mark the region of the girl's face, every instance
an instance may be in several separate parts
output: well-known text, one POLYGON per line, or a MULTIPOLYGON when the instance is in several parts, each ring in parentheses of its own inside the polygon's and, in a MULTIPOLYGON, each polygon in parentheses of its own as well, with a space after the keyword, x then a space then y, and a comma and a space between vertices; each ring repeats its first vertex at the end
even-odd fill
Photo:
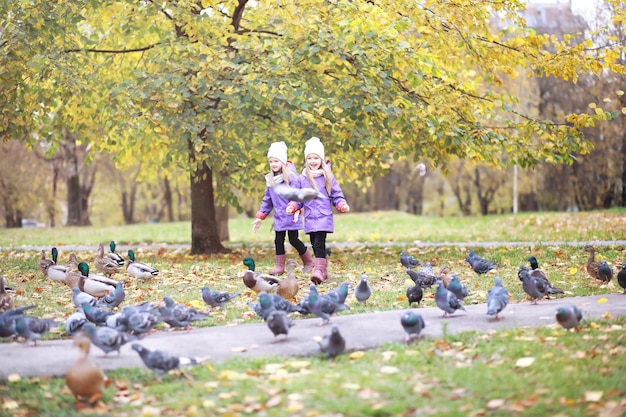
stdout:
POLYGON ((315 170, 320 168, 321 166, 322 161, 319 155, 315 154, 309 154, 306 158, 306 162, 309 169, 315 170))
POLYGON ((268 159, 269 165, 273 173, 280 172, 282 169, 282 162, 275 158, 271 157, 269 158, 268 159))

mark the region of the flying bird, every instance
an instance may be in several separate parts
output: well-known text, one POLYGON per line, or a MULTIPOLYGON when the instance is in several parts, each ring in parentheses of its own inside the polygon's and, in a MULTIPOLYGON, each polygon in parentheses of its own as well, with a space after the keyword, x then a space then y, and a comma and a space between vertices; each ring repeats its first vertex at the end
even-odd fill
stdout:
POLYGON ((294 201, 302 203, 305 203, 314 199, 319 198, 328 199, 328 197, 319 191, 315 189, 311 188, 297 188, 289 186, 283 183, 275 185, 272 187, 275 193, 289 201, 294 201))

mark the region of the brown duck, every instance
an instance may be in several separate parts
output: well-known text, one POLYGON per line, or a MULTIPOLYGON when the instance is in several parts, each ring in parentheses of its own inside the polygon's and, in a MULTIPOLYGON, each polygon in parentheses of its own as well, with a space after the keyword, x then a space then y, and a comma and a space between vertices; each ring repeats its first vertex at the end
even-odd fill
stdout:
POLYGON ((10 309, 14 308, 14 304, 12 296, 6 291, 4 283, 4 277, 0 275, 0 313, 4 312, 10 309))
POLYGON ((68 387, 74 396, 76 403, 76 409, 83 409, 86 405, 84 399, 91 407, 95 406, 102 397, 104 389, 111 382, 98 366, 92 362, 88 358, 91 342, 88 336, 83 333, 79 333, 74 340, 74 345, 78 347, 80 351, 80 358, 67 370, 65 378, 68 387))
POLYGON ((600 280, 599 274, 599 270, 602 262, 595 261, 595 248, 591 245, 587 245, 584 247, 584 251, 589 252, 589 257, 586 264, 586 270, 589 275, 595 279, 600 280))
POLYGON ((277 294, 287 300, 295 299, 296 296, 299 290, 299 284, 295 272, 299 265, 297 261, 291 259, 287 261, 286 268, 287 277, 283 279, 278 282, 277 294))
POLYGON ((94 262, 95 268, 100 272, 109 277, 114 274, 119 273, 122 269, 124 267, 114 260, 104 255, 104 248, 101 242, 98 246, 97 253, 94 262))
POLYGON ((451 271, 448 265, 443 265, 440 269, 438 279, 439 279, 443 282, 444 288, 447 288, 452 279, 452 276, 451 271))
POLYGON ((44 276, 47 276, 47 273, 48 267, 54 264, 54 261, 51 259, 47 259, 46 256, 46 251, 42 249, 41 251, 41 255, 40 259, 38 263, 38 267, 41 272, 44 276))

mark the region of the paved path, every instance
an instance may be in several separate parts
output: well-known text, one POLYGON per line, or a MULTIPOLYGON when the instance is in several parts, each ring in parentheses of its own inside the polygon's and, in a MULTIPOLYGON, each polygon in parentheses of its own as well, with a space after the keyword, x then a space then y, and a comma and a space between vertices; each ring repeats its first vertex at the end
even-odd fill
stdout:
MULTIPOLYGON (((209 356, 211 361, 221 361, 234 357, 270 356, 291 357, 317 354, 320 350, 313 338, 328 333, 331 326, 318 327, 319 318, 300 318, 296 313, 295 317, 296 324, 291 330, 288 340, 271 343, 275 338, 264 323, 257 323, 194 329, 190 331, 162 331, 154 333, 141 340, 141 344, 151 349, 162 349, 174 354, 203 357, 209 356)), ((458 312, 451 318, 442 318, 442 311, 435 307, 422 308, 418 309, 426 321, 424 337, 440 337, 443 333, 444 323, 448 334, 471 330, 484 331, 526 326, 537 327, 555 324, 555 307, 564 304, 574 304, 583 309, 587 320, 601 320, 607 312, 613 317, 626 316, 626 295, 613 293, 584 297, 572 297, 540 301, 536 306, 527 302, 510 304, 503 313, 503 319, 496 321, 486 316, 486 306, 482 304, 466 306, 467 312, 458 312)), ((0 380, 6 379, 8 375, 15 373, 21 376, 63 375, 68 367, 76 360, 78 351, 73 347, 71 340, 41 341, 37 347, 13 343, 0 343, 0 380)), ((375 348, 389 342, 403 342, 404 334, 399 319, 404 310, 389 311, 335 316, 332 321, 346 338, 348 350, 363 350, 375 348)), ((144 367, 138 355, 127 345, 122 347, 120 356, 113 352, 106 357, 96 346, 92 348, 91 356, 104 370, 125 367, 144 367)))

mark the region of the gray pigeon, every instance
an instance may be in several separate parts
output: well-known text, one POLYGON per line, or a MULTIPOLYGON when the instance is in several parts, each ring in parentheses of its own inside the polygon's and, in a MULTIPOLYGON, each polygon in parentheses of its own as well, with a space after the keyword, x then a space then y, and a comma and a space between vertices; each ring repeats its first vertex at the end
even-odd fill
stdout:
POLYGON ((109 292, 103 297, 98 300, 96 304, 97 307, 104 308, 113 309, 120 305, 125 299, 125 294, 123 284, 124 282, 118 281, 113 292, 109 292))
POLYGON ((15 322, 15 327, 16 333, 26 339, 27 343, 32 341, 35 347, 37 344, 37 340, 41 338, 45 334, 49 332, 51 328, 59 325, 60 324, 53 319, 47 319, 21 315, 15 322))
POLYGON ((320 342, 319 341, 320 351, 329 359, 334 359, 345 351, 346 344, 345 340, 341 334, 336 326, 333 326, 330 334, 325 334, 320 342))
POLYGON ((233 293, 214 291, 209 289, 206 285, 201 291, 203 301, 207 304, 212 307, 219 307, 224 308, 225 304, 236 297, 240 296, 240 293, 233 293))
POLYGON ((194 365, 198 363, 198 359, 180 356, 175 356, 167 352, 159 350, 151 350, 144 347, 139 344, 135 343, 130 347, 137 352, 142 360, 146 367, 157 373, 159 380, 165 374, 174 369, 187 365, 194 365))
POLYGON ((509 293, 503 285, 500 277, 494 277, 494 286, 488 291, 487 296, 487 315, 491 316, 495 316, 495 320, 499 320, 499 313, 503 311, 508 304, 509 300, 509 293))
POLYGON ((200 312, 198 310, 176 302, 170 296, 166 296, 162 298, 165 302, 165 306, 158 309, 163 321, 169 325, 176 328, 182 327, 183 328, 188 328, 191 326, 191 322, 203 320, 210 316, 209 314, 200 312))
POLYGON ((343 282, 337 289, 324 293, 323 296, 338 304, 344 304, 347 298, 349 291, 349 282, 343 282))
POLYGON ((119 331, 109 327, 97 327, 94 323, 88 322, 83 325, 82 329, 89 337, 92 343, 103 351, 107 356, 110 351, 117 351, 119 356, 121 346, 129 342, 137 339, 137 337, 127 333, 119 331))
POLYGON ((424 289, 429 288, 436 283, 437 278, 431 265, 428 261, 423 267, 416 271, 407 268, 406 272, 416 285, 420 285, 424 289))
POLYGON ((129 332, 134 335, 140 335, 145 334, 149 332, 159 323, 164 320, 162 316, 149 311, 135 311, 130 313, 127 317, 125 324, 122 320, 129 332))
POLYGON ((276 343, 278 335, 285 334, 285 340, 287 339, 289 330, 295 324, 285 311, 279 310, 273 310, 267 317, 266 322, 268 327, 274 335, 274 339, 272 343, 276 343))
POLYGON ((436 283, 437 287, 435 293, 435 300, 438 307, 444 311, 443 317, 449 317, 449 315, 454 313, 458 309, 465 311, 465 309, 454 293, 445 289, 441 280, 437 280, 436 283))
POLYGON ((82 291, 77 287, 72 287, 72 298, 73 302, 77 307, 82 308, 83 303, 87 303, 93 306, 95 306, 98 300, 98 299, 87 293, 82 291))
POLYGON ((408 342, 415 337, 419 337, 422 330, 425 326, 425 323, 422 316, 414 310, 408 310, 403 313, 400 320, 403 328, 407 335, 404 341, 408 342))
POLYGON ((328 197, 319 191, 312 188, 299 188, 291 187, 283 183, 273 185, 273 191, 280 196, 289 201, 294 201, 298 202, 303 203, 310 201, 317 198, 328 199, 328 197))
POLYGON ((481 257, 478 255, 476 255, 473 249, 470 249, 469 255, 465 259, 475 272, 480 275, 488 273, 491 270, 497 268, 497 264, 494 262, 481 257))
POLYGON ((468 291, 466 287, 458 278, 456 274, 452 274, 452 278, 447 287, 447 290, 453 292, 460 301, 469 295, 468 291))
POLYGON ((356 299, 361 303, 366 304, 367 300, 372 296, 372 290, 368 283, 366 274, 362 274, 359 284, 355 287, 354 294, 356 299))
MULTIPOLYGON (((552 285, 549 281, 546 272, 538 268, 530 267, 521 265, 518 270, 518 278, 523 282, 521 274, 521 270, 526 270, 528 274, 535 282, 538 287, 540 292, 545 293, 545 298, 550 298, 550 294, 562 294, 565 292, 563 290, 552 285)), ((531 265, 533 264, 531 261, 531 265)))
POLYGON ((583 312, 577 307, 573 305, 565 305, 557 307, 556 313, 556 318, 557 322, 569 332, 573 328, 576 330, 580 325, 583 318, 583 312))
POLYGON ((610 282, 613 276, 613 271, 611 267, 607 262, 606 260, 602 260, 600 266, 598 270, 598 277, 601 281, 606 282, 610 282))
POLYGON ((412 303, 417 302, 419 306, 423 296, 423 291, 422 287, 418 284, 415 285, 408 288, 407 287, 406 294, 409 305, 411 307, 412 303))
POLYGON ((23 315, 24 311, 31 309, 36 307, 36 305, 28 305, 14 308, 1 313, 0 314, 0 338, 9 337, 13 337, 17 335, 15 327, 15 321, 23 315))
POLYGON ((529 268, 525 267, 521 267, 519 271, 518 270, 518 275, 522 281, 522 286, 524 291, 527 295, 533 299, 531 304, 537 304, 537 300, 544 298, 546 294, 547 288, 543 282, 534 278, 530 276, 529 272, 529 268))
POLYGON ((68 335, 73 336, 82 330, 83 325, 88 322, 83 311, 80 310, 75 312, 68 317, 65 322, 65 328, 68 335))
POLYGON ((412 256, 409 256, 405 251, 401 251, 400 256, 400 261, 403 267, 407 268, 408 269, 412 269, 422 264, 423 263, 412 256))
POLYGON ((617 275, 617 279, 619 286, 623 288, 623 293, 626 294, 626 263, 622 263, 621 268, 617 275))
POLYGON ((277 310, 285 311, 287 313, 298 312, 306 314, 301 306, 293 304, 276 294, 269 294, 264 291, 260 291, 257 296, 259 303, 255 304, 248 302, 248 304, 263 320, 267 320, 267 318, 272 311, 277 310))
POLYGON ((310 284, 310 290, 305 304, 308 311, 322 319, 322 323, 318 324, 318 326, 324 325, 330 323, 330 318, 333 314, 346 308, 345 304, 339 304, 324 296, 319 294, 315 285, 316 284, 310 284))
POLYGON ((106 319, 114 313, 92 305, 88 303, 82 303, 81 307, 87 319, 91 322, 97 325, 106 325, 106 319))

